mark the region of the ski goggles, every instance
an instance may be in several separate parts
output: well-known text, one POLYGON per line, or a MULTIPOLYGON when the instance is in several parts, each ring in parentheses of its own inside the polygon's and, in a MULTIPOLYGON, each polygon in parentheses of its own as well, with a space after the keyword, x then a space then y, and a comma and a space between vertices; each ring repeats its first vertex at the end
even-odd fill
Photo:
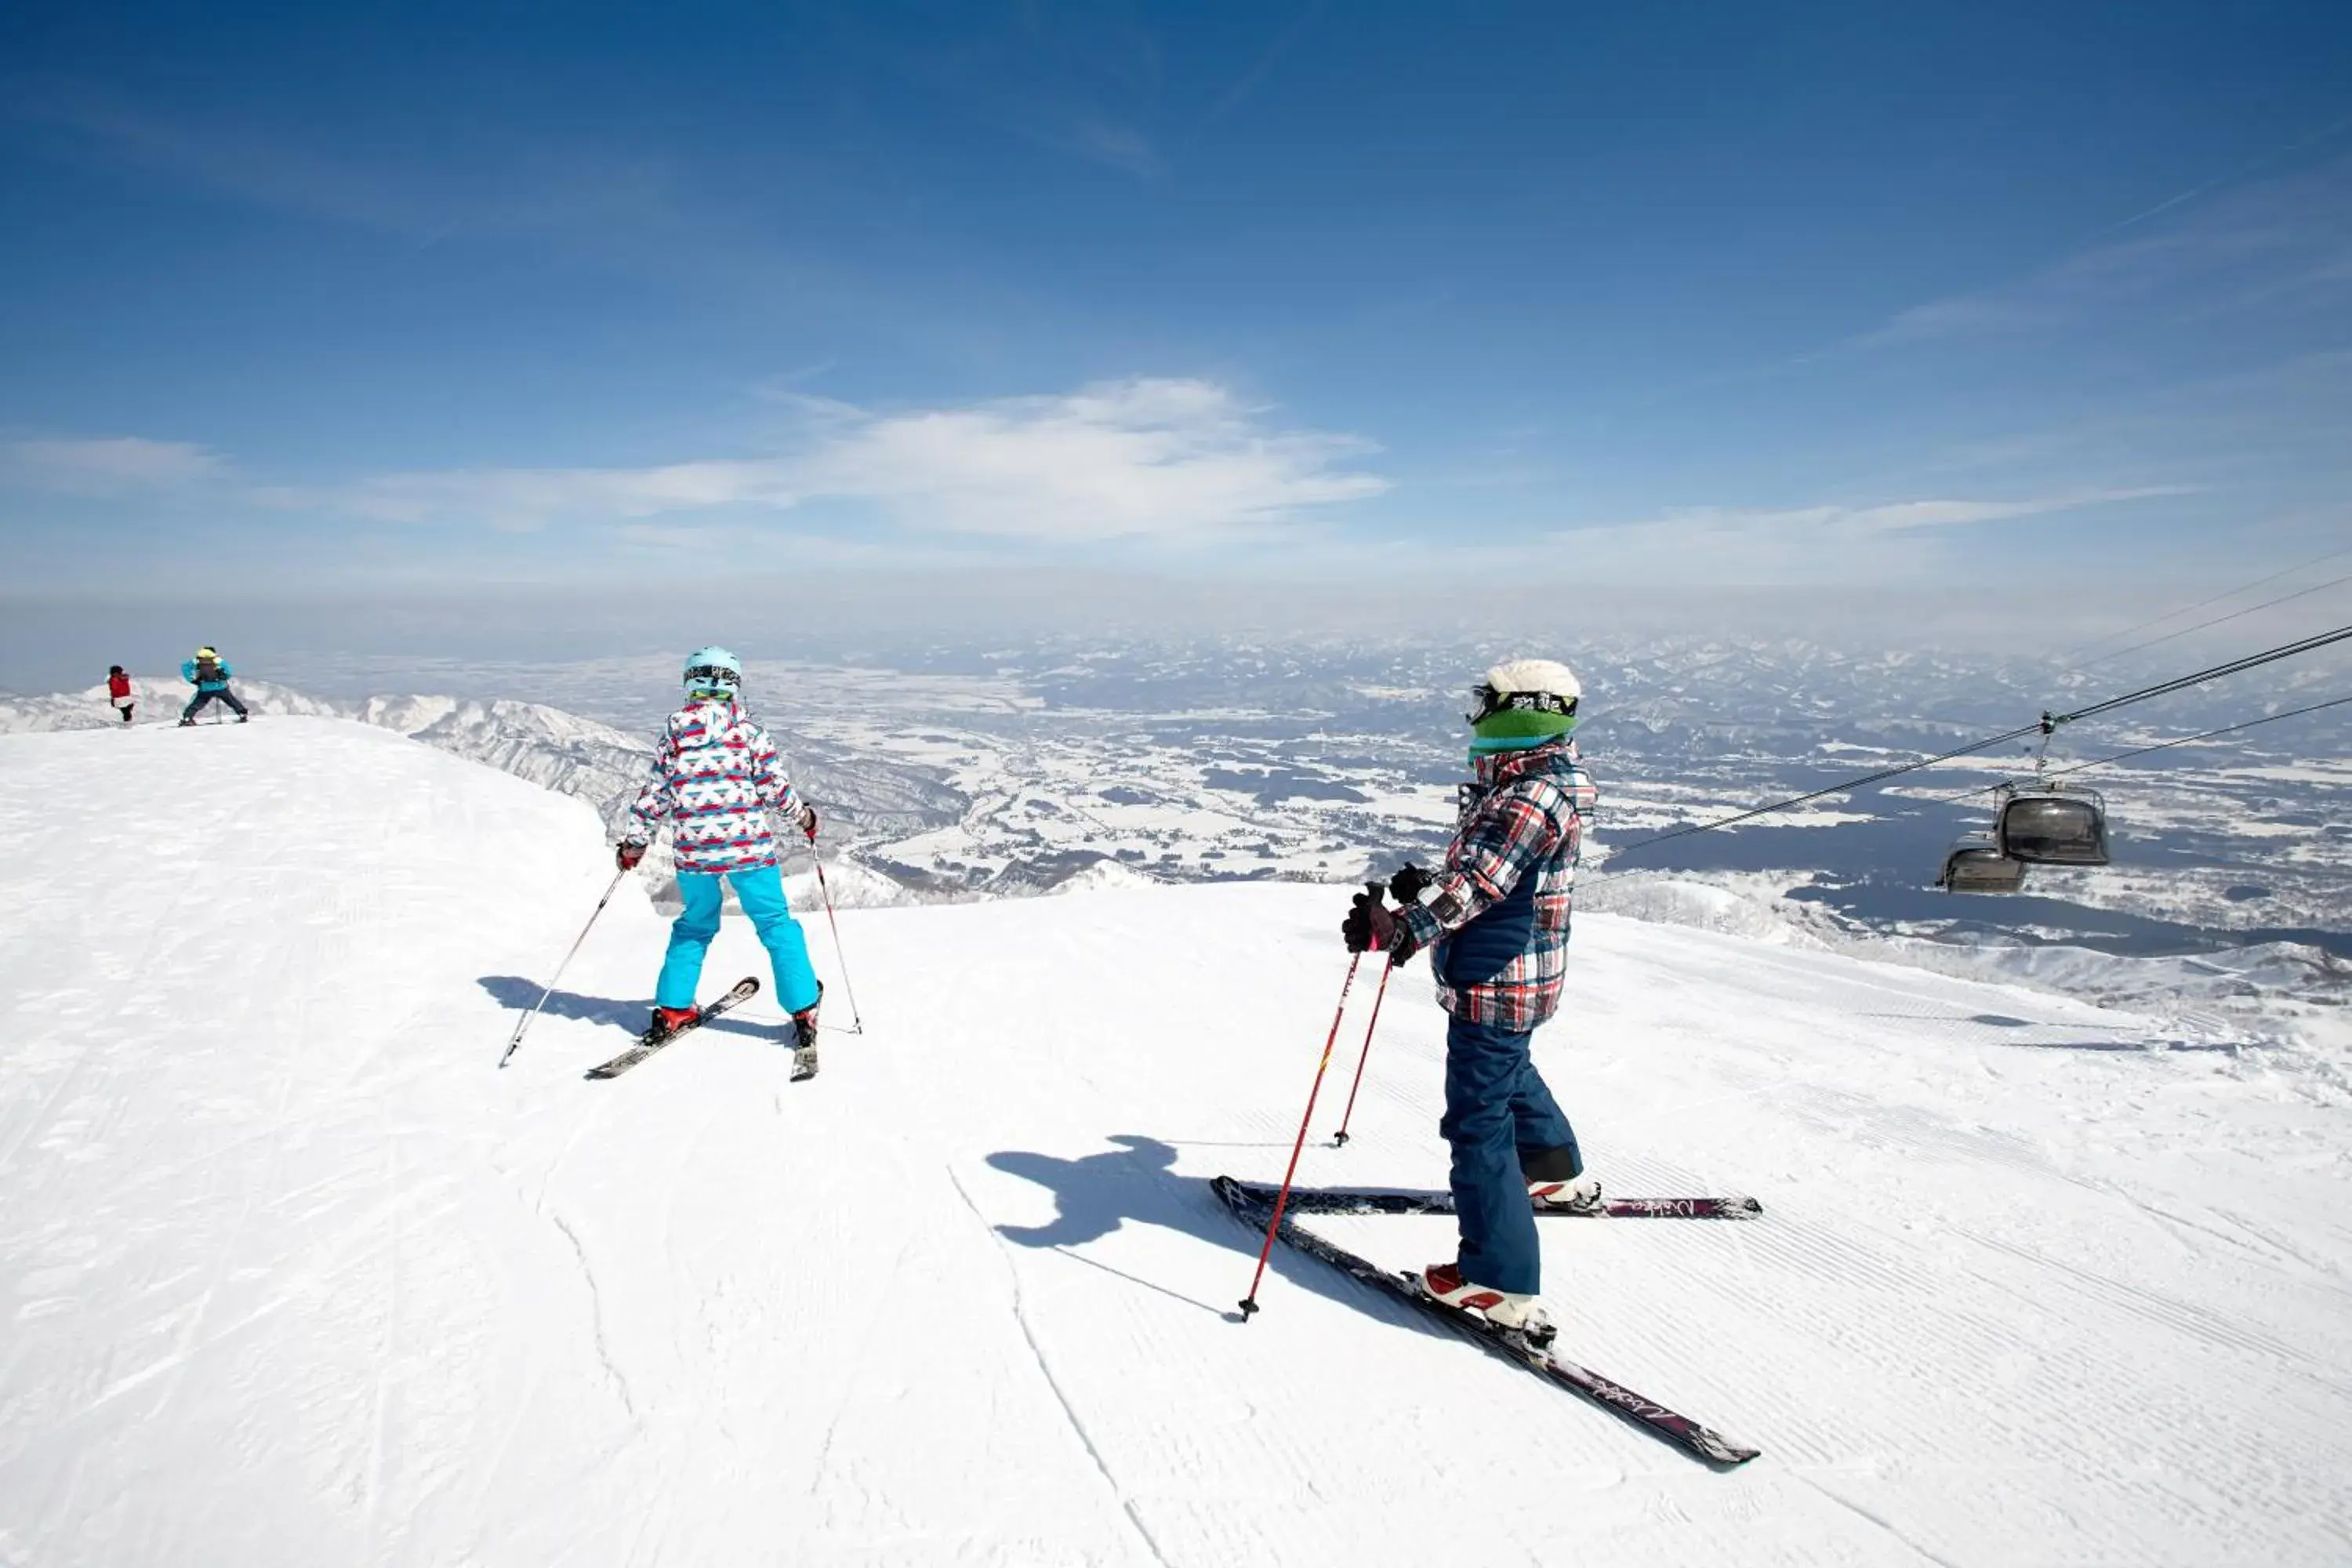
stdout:
POLYGON ((731 690, 740 683, 740 672, 722 666, 698 666, 685 671, 685 683, 690 687, 709 687, 731 690))
POLYGON ((1472 710, 1465 713, 1465 721, 1474 725, 1503 712, 1522 711, 1555 714, 1572 719, 1577 713, 1577 699, 1542 692, 1499 692, 1491 684, 1482 683, 1471 690, 1472 710))

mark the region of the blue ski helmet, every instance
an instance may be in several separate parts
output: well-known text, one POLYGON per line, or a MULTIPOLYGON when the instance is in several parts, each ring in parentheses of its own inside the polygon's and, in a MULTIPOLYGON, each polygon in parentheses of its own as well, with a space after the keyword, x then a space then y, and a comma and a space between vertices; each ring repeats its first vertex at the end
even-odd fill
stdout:
POLYGON ((740 662, 730 651, 721 647, 710 646, 698 650, 687 658, 682 675, 688 694, 698 697, 733 698, 738 694, 741 681, 740 662))

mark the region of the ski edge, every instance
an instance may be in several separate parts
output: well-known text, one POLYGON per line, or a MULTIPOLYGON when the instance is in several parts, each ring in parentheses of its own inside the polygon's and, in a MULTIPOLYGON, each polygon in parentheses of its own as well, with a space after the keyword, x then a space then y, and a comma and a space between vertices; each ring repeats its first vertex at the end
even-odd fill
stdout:
MULTIPOLYGON (((1286 1213, 1277 1233, 1283 1241, 1365 1283, 1374 1285, 1427 1312, 1490 1352, 1571 1391, 1712 1466, 1729 1470, 1759 1457, 1760 1450, 1735 1441, 1696 1421, 1549 1350, 1538 1350, 1476 1315, 1433 1300, 1408 1275, 1393 1273, 1293 1225, 1286 1213)), ((1222 1174, 1212 1181, 1213 1191, 1236 1217, 1264 1223, 1271 1205, 1250 1195, 1252 1185, 1222 1174)))
POLYGON ((640 1038, 639 1042, 610 1059, 587 1070, 583 1076, 585 1080, 604 1081, 618 1077, 714 1017, 719 1016, 754 995, 761 987, 755 976, 748 976, 701 1010, 695 1023, 659 1039, 649 1041, 640 1038))
MULTIPOLYGON (((1717 1196, 1606 1198, 1597 1209, 1580 1211, 1538 1205, 1534 1210, 1539 1218, 1670 1218, 1748 1220, 1762 1216, 1761 1202, 1747 1194, 1717 1196)), ((1454 1212, 1451 1194, 1398 1189, 1292 1187, 1286 1208, 1291 1212, 1339 1215, 1449 1215, 1454 1212)), ((1237 1190, 1255 1203, 1270 1206, 1277 1188, 1228 1177, 1237 1190)))

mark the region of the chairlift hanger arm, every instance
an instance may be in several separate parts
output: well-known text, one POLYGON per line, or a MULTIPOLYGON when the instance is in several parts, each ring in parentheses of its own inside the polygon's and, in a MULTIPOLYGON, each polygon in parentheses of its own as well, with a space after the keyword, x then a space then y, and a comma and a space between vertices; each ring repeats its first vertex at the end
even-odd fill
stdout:
POLYGON ((1849 792, 2035 734, 2046 737, 2060 726, 2352 639, 2352 626, 2347 626, 2063 713, 2046 712, 2034 722, 1916 762, 1880 771, 1706 823, 1687 825, 1612 849, 1612 860, 1637 849, 1683 837, 1734 826, 1832 795, 1849 792))
MULTIPOLYGON (((2352 703, 2350 695, 2223 727, 2138 748, 2052 771, 2049 776, 2055 777, 2111 764, 2117 762, 2248 730, 2262 725, 2352 703)), ((1987 786, 1937 798, 1948 801, 1966 799, 1997 786, 1987 786)))

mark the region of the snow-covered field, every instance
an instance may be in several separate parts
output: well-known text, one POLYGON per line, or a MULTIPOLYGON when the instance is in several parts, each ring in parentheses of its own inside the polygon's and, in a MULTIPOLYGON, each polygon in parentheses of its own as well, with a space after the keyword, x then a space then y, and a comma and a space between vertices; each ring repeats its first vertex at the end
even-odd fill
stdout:
MULTIPOLYGON (((0 736, 0 1564, 1374 1563, 2321 1564, 2352 1556, 2352 1092, 2341 1059, 1828 952, 1597 915, 1579 920, 1570 1005, 1538 1053, 1615 1192, 1752 1191, 1768 1209, 1755 1224, 1546 1221, 1547 1284, 1567 1352, 1765 1451, 1722 1475, 1298 1258, 1281 1258, 1252 1325, 1232 1321, 1257 1244, 1206 1192, 1215 1172, 1278 1177, 1343 971, 1335 889, 1276 884, 1103 890, 1058 899, 850 911, 841 921, 867 1032, 829 1036, 823 1077, 789 1086, 773 1006, 756 1005, 609 1084, 581 1080, 641 1018, 664 931, 640 889, 624 887, 508 1071, 491 1063, 611 874, 589 806, 357 723, 288 718, 243 728, 0 736)), ((1441 1020, 1417 966, 1389 996, 1349 1148, 1310 1147, 1304 1180, 1435 1185, 1441 1020)), ((1345 1244, 1399 1267, 1447 1255, 1444 1220, 1322 1221, 1345 1244)), ((705 994, 764 965, 739 921, 716 946, 705 994)), ((1351 1071, 1360 1002, 1334 1069, 1351 1071)))

